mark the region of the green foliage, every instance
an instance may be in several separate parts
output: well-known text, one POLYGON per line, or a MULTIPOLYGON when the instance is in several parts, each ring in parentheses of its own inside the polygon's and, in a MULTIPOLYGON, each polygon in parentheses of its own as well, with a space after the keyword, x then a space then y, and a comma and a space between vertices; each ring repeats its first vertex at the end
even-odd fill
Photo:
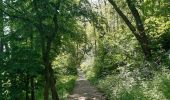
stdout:
MULTIPOLYGON (((144 1, 139 1, 135 4, 141 12, 140 12, 148 37, 149 35, 150 47, 151 47, 153 56, 152 57, 153 60, 148 62, 144 60, 141 53, 141 49, 133 35, 129 31, 124 24, 121 19, 119 19, 114 13, 113 15, 109 14, 109 16, 104 14, 103 16, 106 17, 109 22, 111 22, 113 18, 118 22, 116 23, 109 23, 113 25, 109 25, 112 29, 105 34, 104 37, 97 39, 97 49, 94 59, 95 57, 94 63, 91 64, 92 68, 90 67, 82 67, 82 69, 86 74, 87 78, 104 93, 108 100, 164 100, 169 99, 169 78, 163 79, 169 75, 169 70, 166 68, 169 68, 169 18, 166 16, 169 16, 168 10, 163 7, 167 7, 168 1, 166 0, 161 0, 158 2, 154 2, 151 0, 146 0, 144 1), (111 15, 112 19, 109 19, 111 15)), ((130 11, 123 6, 123 2, 117 2, 124 11, 128 13, 130 11)), ((109 7, 105 10, 98 8, 103 13, 107 13, 109 7)), ((132 16, 127 15, 130 20, 132 16)))
POLYGON ((97 53, 97 57, 95 59, 95 64, 96 76, 99 77, 105 76, 109 74, 117 73, 120 72, 116 69, 119 67, 126 65, 127 63, 132 64, 134 59, 137 60, 141 59, 141 55, 139 54, 137 54, 139 47, 136 46, 136 41, 134 40, 129 32, 130 31, 125 31, 126 27, 125 29, 123 25, 122 24, 122 28, 121 28, 117 31, 113 33, 109 33, 103 37, 100 41, 99 39, 99 44, 97 53), (123 35, 118 34, 116 33, 120 33, 123 35), (127 37, 124 36, 126 35, 127 37), (128 42, 129 44, 126 43, 128 42))
POLYGON ((161 84, 159 88, 160 88, 160 92, 161 90, 162 92, 166 98, 166 99, 170 99, 170 80, 167 78, 163 77, 161 84))
POLYGON ((137 87, 133 87, 133 89, 128 92, 129 91, 123 90, 122 90, 120 94, 118 95, 120 95, 119 98, 116 99, 121 100, 147 100, 147 99, 141 91, 142 90, 137 87))
MULTIPOLYGON (((76 51, 76 45, 84 42, 86 38, 86 35, 82 27, 77 20, 76 14, 74 13, 75 9, 74 10, 73 6, 78 5, 78 1, 72 1, 66 0, 62 1, 56 0, 47 0, 43 1, 39 0, 25 1, 13 1, 9 0, 1 2, 0 13, 0 17, 1 27, 0 39, 0 44, 2 39, 3 39, 2 51, 0 51, 0 65, 2 65, 2 69, 0 71, 0 77, 2 80, 0 84, 2 88, 0 92, 1 96, 9 100, 13 98, 17 100, 22 99, 26 97, 26 93, 27 91, 30 98, 32 88, 30 81, 31 78, 34 77, 34 91, 36 95, 42 93, 43 84, 45 84, 44 73, 45 61, 50 63, 57 60, 58 58, 57 65, 53 65, 55 75, 53 76, 57 77, 58 87, 59 94, 62 98, 73 86, 75 80, 75 76, 77 73, 76 69, 78 65, 77 64, 76 51), (66 59, 61 57, 62 53, 66 56, 66 59), (63 82, 61 77, 68 82, 63 82), (64 78, 64 74, 68 76, 68 78, 64 78), (4 6, 5 10, 1 7, 4 6), (60 56, 62 59, 64 61, 61 61, 60 56), (65 60, 64 64, 60 64, 64 62, 65 60), (29 77, 27 80, 27 76, 29 77)), ((40 95, 41 100, 43 95, 40 95)))
POLYGON ((169 33, 167 29, 167 31, 161 35, 160 43, 161 43, 163 49, 167 50, 166 51, 170 49, 170 44, 169 46, 170 42, 170 31, 169 33))
POLYGON ((127 69, 121 68, 124 69, 120 71, 120 74, 108 75, 101 79, 102 78, 95 78, 94 74, 90 76, 89 73, 95 73, 91 70, 87 71, 88 79, 103 92, 104 92, 108 100, 154 100, 168 100, 169 98, 169 70, 165 69, 160 69, 163 71, 155 72, 155 76, 151 79, 153 80, 144 80, 141 78, 141 74, 135 69, 133 72, 127 69))
MULTIPOLYGON (((60 100, 67 100, 67 97, 69 93, 70 93, 74 86, 76 78, 76 76, 70 75, 65 76, 67 75, 59 75, 61 76, 56 79, 58 79, 56 85, 57 83, 56 88, 58 90, 58 94, 60 98, 60 100)), ((43 89, 41 88, 39 89, 38 89, 35 95, 37 96, 35 96, 36 98, 34 99, 38 100, 42 100, 43 98, 43 89)))
POLYGON ((58 82, 57 85, 58 94, 59 94, 61 100, 67 100, 67 97, 70 92, 71 92, 74 87, 76 78, 75 76, 70 75, 68 76, 64 76, 60 77, 58 82))
MULTIPOLYGON (((170 44, 170 22, 169 15, 170 17, 169 0, 159 0, 155 1, 151 0, 134 0, 135 6, 139 12, 142 20, 144 24, 145 30, 149 39, 149 46, 152 50, 152 61, 146 62, 143 57, 142 50, 137 40, 124 22, 112 8, 107 0, 98 0, 98 3, 94 4, 87 0, 0 0, 0 100, 24 100, 27 92, 30 98, 32 88, 34 89, 37 100, 43 100, 43 87, 45 83, 44 72, 46 66, 52 64, 55 80, 56 78, 56 86, 60 99, 66 99, 68 94, 73 88, 77 73, 77 69, 80 65, 86 56, 91 55, 94 61, 89 62, 93 64, 89 65, 87 61, 82 68, 91 82, 99 87, 106 95, 109 100, 159 100, 170 99, 170 92, 169 88, 170 80, 166 75, 161 76, 161 74, 166 74, 169 76, 170 60, 169 56, 170 44), (32 87, 30 80, 34 77, 34 87, 32 87)), ((133 25, 135 24, 128 8, 126 2, 117 0, 115 1, 126 16, 133 25)))

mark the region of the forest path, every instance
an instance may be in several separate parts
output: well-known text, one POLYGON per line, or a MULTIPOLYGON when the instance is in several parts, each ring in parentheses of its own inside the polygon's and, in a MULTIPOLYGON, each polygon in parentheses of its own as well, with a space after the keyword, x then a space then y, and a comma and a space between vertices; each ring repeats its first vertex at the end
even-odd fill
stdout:
POLYGON ((93 87, 89 82, 89 81, 86 80, 85 76, 84 76, 82 71, 79 69, 78 70, 78 79, 76 81, 75 86, 72 92, 68 97, 68 100, 105 100, 103 94, 98 91, 97 88, 93 87))

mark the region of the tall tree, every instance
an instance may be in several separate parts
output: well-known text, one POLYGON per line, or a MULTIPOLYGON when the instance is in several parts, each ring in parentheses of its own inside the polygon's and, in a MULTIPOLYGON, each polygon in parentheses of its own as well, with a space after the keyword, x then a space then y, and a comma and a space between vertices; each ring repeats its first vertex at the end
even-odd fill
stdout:
MULTIPOLYGON (((50 29, 53 31, 46 31, 48 30, 44 28, 50 27, 52 26, 47 26, 43 24, 43 22, 46 18, 46 16, 44 16, 42 12, 44 9, 45 8, 42 8, 47 6, 45 5, 50 3, 47 1, 42 2, 35 0, 33 1, 34 5, 34 9, 37 11, 35 13, 37 14, 37 18, 38 24, 37 23, 36 27, 40 34, 41 38, 42 57, 42 59, 45 69, 45 80, 46 80, 44 88, 44 100, 48 100, 49 90, 50 87, 52 95, 53 100, 59 100, 59 97, 56 90, 55 85, 55 80, 53 72, 52 65, 51 66, 52 62, 50 57, 51 48, 53 41, 54 43, 54 39, 58 34, 58 14, 60 13, 58 13, 60 5, 60 1, 61 0, 57 1, 57 3, 53 5, 55 10, 55 13, 51 16, 53 16, 52 21, 53 22, 52 27, 55 27, 50 29), (40 7, 41 5, 42 7, 40 7)), ((58 39, 60 39, 59 37, 58 39)))
MULTIPOLYGON (((2 40, 4 32, 3 30, 4 28, 3 21, 4 21, 3 17, 3 13, 4 12, 0 11, 0 52, 3 52, 3 41, 2 40)), ((3 1, 1 0, 0 3, 0 9, 3 9, 3 1)))
MULTIPOLYGON (((4 12, 0 11, 0 56, 2 55, 3 49, 3 44, 2 40, 3 32, 3 13, 4 12)), ((2 99, 2 80, 1 82, 2 79, 0 74, 0 99, 2 99)), ((3 62, 3 58, 1 56, 0 59, 0 67, 3 62)), ((4 1, 0 0, 0 7, 3 7, 3 2, 4 1)), ((1 74, 1 70, 0 72, 1 74)))
POLYGON ((126 16, 120 9, 117 5, 115 1, 113 0, 108 0, 113 7, 120 16, 124 21, 135 36, 139 43, 141 47, 146 59, 149 60, 151 57, 151 50, 149 46, 149 43, 148 38, 145 32, 144 26, 141 19, 138 11, 135 6, 134 2, 130 0, 126 0, 128 6, 135 20, 136 24, 136 25, 135 27, 126 16))

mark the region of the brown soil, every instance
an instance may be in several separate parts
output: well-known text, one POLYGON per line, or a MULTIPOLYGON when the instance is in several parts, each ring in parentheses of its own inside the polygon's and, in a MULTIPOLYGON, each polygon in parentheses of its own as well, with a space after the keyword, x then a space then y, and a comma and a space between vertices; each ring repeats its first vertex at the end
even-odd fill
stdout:
POLYGON ((68 97, 68 100, 105 100, 103 94, 96 89, 98 88, 96 88, 89 83, 90 82, 86 80, 82 72, 80 71, 82 70, 78 70, 79 74, 78 72, 78 76, 79 76, 75 84, 75 86, 72 92, 68 97))

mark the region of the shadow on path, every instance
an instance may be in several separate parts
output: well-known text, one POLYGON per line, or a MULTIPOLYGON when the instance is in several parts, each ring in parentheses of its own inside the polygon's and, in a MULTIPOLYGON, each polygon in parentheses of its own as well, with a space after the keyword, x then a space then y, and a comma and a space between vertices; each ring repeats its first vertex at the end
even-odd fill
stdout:
POLYGON ((75 84, 75 86, 72 92, 68 97, 68 100, 105 100, 103 94, 98 91, 97 88, 93 87, 89 82, 89 81, 86 80, 81 70, 79 68, 78 70, 78 76, 79 76, 75 84))

